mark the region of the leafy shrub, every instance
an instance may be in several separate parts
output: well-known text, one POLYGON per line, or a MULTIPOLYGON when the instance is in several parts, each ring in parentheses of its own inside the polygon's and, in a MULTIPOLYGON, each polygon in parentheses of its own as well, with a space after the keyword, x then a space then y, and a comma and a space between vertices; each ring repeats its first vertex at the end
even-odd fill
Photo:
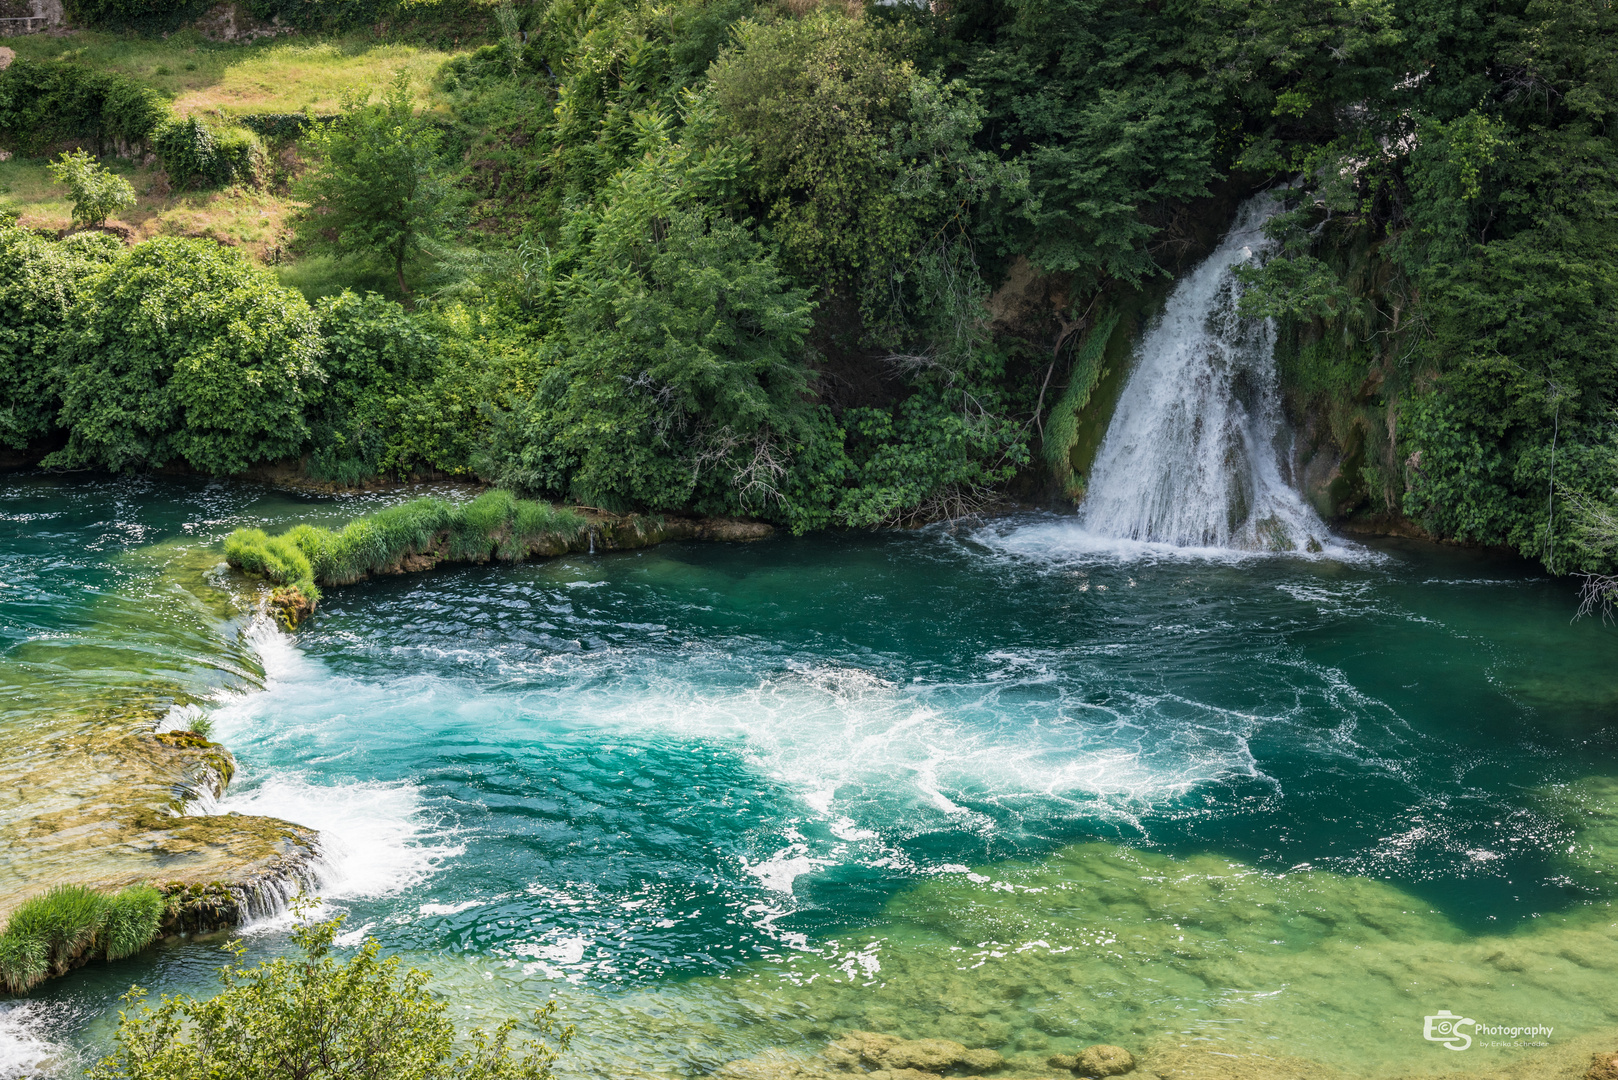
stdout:
POLYGON ((738 26, 735 45, 717 60, 709 77, 719 113, 718 136, 752 143, 755 158, 750 176, 795 270, 807 279, 841 278, 872 263, 897 259, 911 247, 914 222, 899 206, 900 188, 893 181, 898 162, 892 156, 893 132, 909 116, 911 84, 919 77, 911 64, 896 56, 888 34, 879 24, 824 7, 802 20, 744 22, 738 26))
POLYGON ((779 500, 783 471, 806 434, 804 347, 811 309, 806 297, 787 283, 759 243, 738 224, 679 210, 658 219, 624 199, 598 228, 583 266, 572 276, 561 302, 562 327, 555 345, 555 359, 495 473, 530 490, 553 492, 596 505, 676 509, 694 505, 710 512, 756 511, 779 500))
POLYGON ((111 150, 132 154, 169 115, 168 105, 152 90, 126 77, 73 63, 18 59, 0 72, 0 146, 27 156, 39 156, 56 143, 81 143, 101 155, 111 150))
POLYGON ((121 0, 65 0, 64 7, 75 23, 83 26, 138 30, 150 33, 170 31, 205 13, 211 4, 204 0, 121 0))
POLYGON ((185 118, 172 118, 158 127, 151 136, 152 145, 172 183, 179 187, 199 187, 221 186, 235 183, 249 185, 259 183, 265 172, 266 158, 263 145, 253 133, 243 128, 213 126, 194 114, 185 118))
POLYGON ((102 233, 81 233, 54 243, 14 224, 0 223, 0 446, 21 448, 52 433, 60 403, 56 372, 57 352, 68 316, 79 301, 87 282, 125 252, 121 242, 102 233))
POLYGON ((568 1045, 573 1031, 555 1029, 553 1004, 533 1017, 542 1034, 555 1037, 555 1047, 532 1041, 512 1046, 513 1023, 502 1024, 491 1034, 473 1030, 466 1052, 455 1055, 456 1032, 448 1016, 449 1002, 429 989, 425 972, 401 968, 398 957, 380 959, 378 943, 369 938, 353 957, 338 961, 331 948, 344 919, 301 926, 292 936, 301 955, 274 959, 250 968, 238 963, 220 969, 220 991, 209 999, 165 996, 157 1007, 135 1006, 146 992, 132 988, 115 1037, 115 1050, 87 1073, 91 1080, 186 1080, 206 1076, 261 1080, 293 1076, 324 1080, 346 1077, 387 1077, 402 1080, 547 1080, 557 1057, 568 1045))
POLYGON ((313 314, 300 294, 276 284, 269 272, 246 261, 240 254, 207 241, 161 238, 138 245, 96 279, 71 317, 62 347, 63 370, 61 423, 71 431, 67 447, 45 459, 47 465, 122 470, 157 467, 176 459, 212 475, 237 473, 256 462, 296 456, 309 434, 303 411, 311 384, 318 380, 319 337, 313 314))
POLYGON ((318 478, 349 482, 390 471, 404 472, 413 456, 401 443, 401 412, 420 387, 431 383, 437 369, 441 342, 417 320, 410 317, 399 304, 372 293, 360 295, 345 290, 337 296, 322 299, 315 306, 324 345, 324 368, 329 379, 311 400, 310 416, 314 439, 309 472, 318 478))
POLYGON ((317 116, 310 113, 263 113, 244 115, 236 118, 239 124, 265 140, 278 141, 294 140, 315 124, 326 124, 335 120, 336 116, 317 116))
POLYGON ((85 151, 80 150, 70 153, 64 152, 58 160, 48 166, 53 179, 68 186, 73 203, 72 219, 75 224, 100 227, 113 212, 133 205, 135 200, 134 190, 127 180, 102 167, 85 151))

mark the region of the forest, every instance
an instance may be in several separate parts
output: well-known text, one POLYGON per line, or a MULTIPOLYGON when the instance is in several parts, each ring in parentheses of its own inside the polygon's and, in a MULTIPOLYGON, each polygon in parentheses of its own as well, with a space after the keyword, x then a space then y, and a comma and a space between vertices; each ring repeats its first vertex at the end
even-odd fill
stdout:
MULTIPOLYGON (((1618 20, 1608 0, 987 0, 846 4, 805 0, 558 0, 400 5, 359 0, 249 0, 241 19, 312 35, 360 32, 439 44, 449 59, 342 91, 334 109, 234 117, 177 108, 161 88, 104 65, 24 53, 0 74, 0 149, 49 165, 74 202, 70 229, 0 223, 0 446, 49 468, 239 474, 280 461, 331 484, 443 475, 603 509, 749 516, 803 530, 923 524, 1016 503, 1072 504, 1085 490, 1080 417, 1149 302, 1226 228, 1237 200, 1268 190, 1285 208, 1269 222, 1279 253, 1251 275, 1247 313, 1276 319, 1283 386, 1293 427, 1336 462, 1322 510, 1334 518, 1515 550, 1612 597, 1618 552, 1618 20), (202 237, 121 235, 118 214, 135 200, 122 164, 146 158, 175 190, 252 189, 288 200, 287 243, 258 255, 202 237)), ((135 43, 203 14, 150 0, 77 0, 70 18, 135 43)))

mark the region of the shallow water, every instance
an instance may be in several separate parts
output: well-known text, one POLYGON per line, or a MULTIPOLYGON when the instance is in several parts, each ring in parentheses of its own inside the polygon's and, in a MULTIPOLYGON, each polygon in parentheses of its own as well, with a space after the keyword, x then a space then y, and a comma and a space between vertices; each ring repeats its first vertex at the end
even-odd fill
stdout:
MULTIPOLYGON (((773 1046, 812 1053, 836 1032, 864 1027, 991 1046, 1030 1062, 1098 1040, 1165 1054, 1182 1045, 1310 1059, 1358 1076, 1523 1066, 1618 1028, 1618 941, 1612 930, 1618 832, 1618 744, 1609 725, 1618 691, 1612 627, 1571 621, 1572 590, 1501 556, 1399 542, 1337 543, 1313 558, 1184 551, 1090 538, 1068 518, 1032 515, 969 531, 814 536, 749 545, 685 544, 521 566, 461 568, 334 589, 297 641, 188 601, 137 649, 99 619, 126 596, 140 612, 213 561, 211 544, 237 524, 342 517, 374 505, 169 481, 69 481, 22 477, 8 482, 3 533, 8 689, 48 646, 78 695, 160 681, 204 702, 242 768, 221 809, 277 815, 324 830, 332 855, 324 897, 361 930, 432 970, 468 1019, 517 1014, 557 995, 582 1032, 566 1071, 593 1076, 695 1076, 773 1046), (1458 1053, 1422 1038, 1423 1018, 1444 1008, 1490 1024, 1553 1026, 1548 1047, 1483 1045, 1458 1053)), ((0 1014, 5 1032, 93 1053, 117 996, 133 979, 155 989, 205 989, 218 952, 197 942, 78 972, 0 1014)), ((256 956, 284 947, 284 926, 249 928, 256 956)), ((4 714, 11 734, 32 722, 30 699, 4 714)))

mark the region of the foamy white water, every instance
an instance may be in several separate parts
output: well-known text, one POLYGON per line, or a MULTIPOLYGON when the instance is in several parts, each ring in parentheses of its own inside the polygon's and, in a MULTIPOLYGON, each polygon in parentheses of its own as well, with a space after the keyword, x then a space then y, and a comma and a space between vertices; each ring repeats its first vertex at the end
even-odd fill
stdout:
MULTIPOLYGON (((256 775, 250 767, 240 771, 223 799, 198 799, 190 812, 247 814, 277 818, 318 830, 321 856, 315 872, 323 901, 392 896, 430 877, 445 860, 463 852, 464 846, 446 838, 423 810, 420 789, 408 781, 360 781, 342 783, 310 778, 299 770, 271 769, 256 775)), ((264 666, 265 686, 213 712, 215 736, 229 742, 273 728, 288 703, 311 694, 329 695, 329 675, 266 617, 253 620, 244 635, 264 666)))
POLYGON ((322 857, 317 873, 323 900, 381 897, 395 894, 430 877, 444 860, 461 853, 463 847, 440 836, 422 813, 420 790, 410 783, 369 781, 344 784, 316 783, 294 772, 275 772, 256 780, 252 778, 217 804, 218 811, 274 817, 318 830, 322 857))
POLYGON ((1262 229, 1279 204, 1266 192, 1243 203, 1236 221, 1214 253, 1174 287, 1162 315, 1141 340, 1135 366, 1098 454, 1081 517, 1086 530, 1098 537, 1193 548, 1234 548, 1261 551, 1318 550, 1327 536, 1326 526, 1283 477, 1280 464, 1285 433, 1274 361, 1274 327, 1270 321, 1240 317, 1237 306, 1244 289, 1234 269, 1260 261, 1275 246, 1262 229))
POLYGON ((44 1031, 51 1027, 48 1004, 39 1002, 24 1001, 0 1005, 0 1080, 30 1080, 63 1074, 77 1059, 77 1055, 49 1037, 44 1031))

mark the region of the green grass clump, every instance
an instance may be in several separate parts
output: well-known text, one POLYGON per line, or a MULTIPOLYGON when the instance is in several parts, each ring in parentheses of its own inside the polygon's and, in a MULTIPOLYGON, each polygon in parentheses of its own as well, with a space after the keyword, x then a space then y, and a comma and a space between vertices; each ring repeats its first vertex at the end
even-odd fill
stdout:
POLYGON ((469 502, 457 503, 427 496, 357 519, 336 532, 303 523, 273 538, 258 529, 235 530, 224 543, 227 563, 278 585, 299 590, 311 603, 319 599, 319 586, 350 584, 413 555, 434 554, 448 561, 521 560, 549 538, 571 539, 587 524, 581 514, 547 504, 518 499, 504 490, 492 490, 469 502))
POLYGON ((150 886, 132 886, 111 895, 80 885, 59 885, 21 905, 12 915, 0 940, 0 985, 11 992, 26 992, 53 971, 63 971, 78 958, 99 953, 111 960, 124 958, 142 949, 157 936, 167 902, 162 892, 150 886))
POLYGON ((157 936, 167 904, 164 894, 157 889, 147 886, 132 886, 108 898, 101 940, 106 958, 110 960, 122 959, 141 950, 157 936))
POLYGON ((1053 407, 1044 429, 1043 450, 1053 475, 1070 497, 1076 498, 1083 494, 1083 487, 1076 482, 1069 455, 1078 437, 1078 416, 1089 402, 1102 373, 1102 361, 1107 344, 1122 314, 1115 312, 1100 322, 1087 337, 1072 365, 1067 386, 1062 396, 1053 407))

